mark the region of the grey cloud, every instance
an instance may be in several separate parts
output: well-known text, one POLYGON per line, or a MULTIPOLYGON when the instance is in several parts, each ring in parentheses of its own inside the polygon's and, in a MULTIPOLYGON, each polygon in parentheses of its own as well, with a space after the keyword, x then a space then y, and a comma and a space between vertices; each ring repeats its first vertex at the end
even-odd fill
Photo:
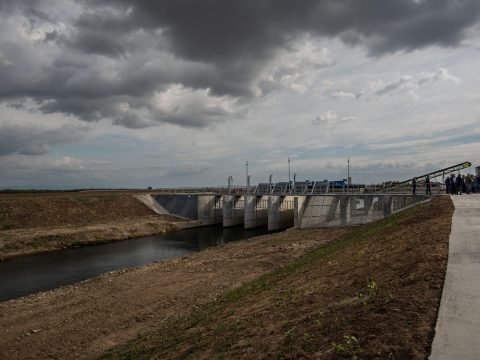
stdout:
POLYGON ((213 109, 207 109, 203 108, 200 112, 195 112, 188 109, 185 113, 173 114, 168 114, 161 117, 163 121, 169 123, 178 125, 186 127, 192 127, 203 128, 216 123, 221 122, 230 115, 227 111, 219 108, 213 109))
MULTIPOLYGON (((204 1, 168 0, 157 2, 146 0, 111 0, 106 2, 113 6, 123 5, 124 9, 131 9, 128 17, 130 24, 149 29, 163 29, 174 52, 184 57, 206 61, 224 62, 240 56, 246 58, 250 57, 261 58, 270 57, 275 47, 282 47, 301 33, 313 33, 320 36, 339 36, 348 43, 364 43, 372 54, 378 54, 400 50, 409 50, 435 44, 445 46, 457 45, 464 36, 464 31, 479 20, 480 3, 476 0, 427 0, 419 2, 411 0, 399 1, 369 0, 308 0, 300 2, 293 2, 288 0, 242 1, 208 0, 204 1)), ((104 5, 106 1, 86 0, 87 4, 94 6, 100 4, 104 5)))
POLYGON ((375 95, 376 95, 380 96, 397 89, 403 86, 411 81, 411 77, 409 76, 403 76, 403 77, 381 85, 380 88, 375 91, 375 95))
MULTIPOLYGON (((101 179, 109 162, 90 159, 79 159, 66 156, 61 158, 53 159, 48 157, 40 158, 36 158, 13 155, 13 156, 0 157, 0 168, 2 172, 2 176, 0 179, 0 187, 11 188, 25 188, 29 189, 54 188, 62 189, 71 188, 104 187, 111 186, 112 181, 101 179)), ((113 173, 111 178, 115 179, 113 173)))
MULTIPOLYGON (((407 51, 431 45, 454 46, 461 42, 469 28, 479 20, 480 2, 476 0, 385 1, 381 0, 308 0, 297 2, 286 0, 245 0, 241 1, 209 0, 202 1, 166 0, 156 2, 144 0, 85 0, 66 21, 64 29, 56 27, 58 20, 48 15, 51 5, 45 1, 5 1, 0 2, 0 46, 2 50, 0 61, 0 99, 18 102, 26 98, 33 98, 44 112, 62 112, 74 115, 85 121, 96 121, 101 118, 109 118, 116 124, 133 128, 149 126, 163 122, 178 124, 182 126, 204 127, 238 114, 238 109, 226 112, 220 108, 185 107, 180 111, 158 111, 150 101, 156 93, 166 91, 177 83, 194 90, 209 89, 211 97, 230 96, 246 104, 251 98, 275 89, 276 85, 262 78, 283 51, 295 52, 296 39, 307 34, 312 37, 339 37, 345 44, 364 46, 373 57, 396 51, 407 51), (29 19, 31 28, 42 28, 42 23, 48 23, 41 44, 15 38, 16 34, 1 20, 10 13, 21 13, 29 19), (126 102, 129 111, 120 109, 126 102)), ((272 78, 277 84, 286 79, 290 88, 303 89, 300 85, 281 75, 289 70, 280 69, 272 78)), ((391 84, 389 91, 402 84, 391 84)))
POLYGON ((118 56, 124 55, 127 51, 120 40, 121 40, 107 34, 103 34, 93 30, 85 30, 78 34, 75 39, 71 40, 67 39, 63 41, 69 46, 78 49, 80 52, 88 54, 96 54, 118 56))
POLYGON ((18 1, 16 0, 4 0, 0 1, 0 11, 5 13, 9 12, 9 13, 19 9, 19 8, 25 11, 33 11, 35 8, 40 2, 41 1, 35 0, 18 1))
POLYGON ((76 116, 82 120, 87 121, 97 121, 106 116, 105 105, 105 101, 97 101, 88 99, 72 98, 62 98, 64 99, 59 99, 43 102, 39 108, 43 113, 62 113, 76 116))
POLYGON ((340 116, 335 112, 330 110, 321 114, 315 118, 312 122, 314 126, 318 127, 319 131, 319 138, 333 137, 341 126, 356 119, 354 116, 340 116))
POLYGON ((58 32, 56 30, 52 30, 54 31, 48 32, 45 35, 44 41, 46 42, 51 41, 55 41, 58 37, 58 32))
POLYGON ((37 126, 2 125, 0 128, 0 157, 13 154, 34 155, 40 155, 50 153, 52 146, 60 144, 74 142, 79 140, 86 134, 86 128, 81 128, 67 125, 56 129, 43 129, 37 126))
POLYGON ((449 81, 457 84, 461 82, 460 78, 456 77, 449 73, 448 69, 444 68, 441 68, 434 72, 425 72, 413 75, 413 76, 406 75, 399 78, 386 83, 379 81, 375 86, 373 93, 377 96, 381 96, 396 90, 399 89, 406 89, 411 91, 427 83, 431 83, 443 81, 449 81))
POLYGON ((341 91, 337 91, 337 92, 332 93, 331 97, 334 99, 358 99, 361 97, 361 93, 357 93, 357 94, 350 92, 341 91))
POLYGON ((349 45, 357 45, 361 44, 363 39, 362 38, 359 34, 352 30, 347 30, 341 33, 340 32, 339 38, 345 43, 349 45))

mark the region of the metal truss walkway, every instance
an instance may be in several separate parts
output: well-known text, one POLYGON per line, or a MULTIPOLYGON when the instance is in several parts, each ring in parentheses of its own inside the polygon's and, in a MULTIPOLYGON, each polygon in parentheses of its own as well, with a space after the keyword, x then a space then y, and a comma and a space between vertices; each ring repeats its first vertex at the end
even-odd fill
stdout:
MULTIPOLYGON (((431 180, 440 176, 444 177, 446 175, 468 168, 472 166, 471 162, 464 162, 459 164, 451 166, 425 174, 420 176, 416 176, 417 184, 424 183, 428 176, 431 180)), ((402 181, 394 184, 388 188, 389 191, 398 190, 408 186, 412 186, 412 179, 402 181)), ((381 189, 376 192, 381 192, 385 191, 385 189, 381 189)))

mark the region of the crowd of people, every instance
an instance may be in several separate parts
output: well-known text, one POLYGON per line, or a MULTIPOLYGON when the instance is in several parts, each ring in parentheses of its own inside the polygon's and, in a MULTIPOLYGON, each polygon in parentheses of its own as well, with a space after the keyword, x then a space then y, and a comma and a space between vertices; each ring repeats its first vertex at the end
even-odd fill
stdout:
MULTIPOLYGON (((453 173, 445 179, 445 190, 447 194, 457 195, 468 194, 473 194, 480 193, 480 174, 474 175, 470 174, 464 175, 457 174, 457 176, 453 173)), ((430 179, 428 174, 425 179, 425 190, 427 195, 431 195, 431 188, 430 179)), ((414 177, 411 182, 412 186, 413 195, 417 194, 416 193, 417 183, 417 178, 414 177)))
POLYGON ((450 176, 445 179, 445 189, 447 194, 458 195, 476 193, 480 193, 480 175, 471 175, 473 174, 462 175, 458 174, 456 177, 453 172, 450 176))

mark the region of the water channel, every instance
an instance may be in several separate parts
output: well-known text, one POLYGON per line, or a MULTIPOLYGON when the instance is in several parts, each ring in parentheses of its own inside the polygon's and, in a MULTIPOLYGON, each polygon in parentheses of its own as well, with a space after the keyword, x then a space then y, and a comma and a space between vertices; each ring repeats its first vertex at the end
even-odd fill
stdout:
POLYGON ((53 252, 15 258, 0 262, 0 302, 34 293, 53 289, 57 287, 88 279, 109 271, 138 266, 161 260, 180 256, 221 244, 245 239, 262 234, 268 233, 266 228, 246 230, 242 227, 224 228, 221 225, 182 230, 171 234, 143 237, 134 239, 118 241, 102 245, 69 249, 53 252))

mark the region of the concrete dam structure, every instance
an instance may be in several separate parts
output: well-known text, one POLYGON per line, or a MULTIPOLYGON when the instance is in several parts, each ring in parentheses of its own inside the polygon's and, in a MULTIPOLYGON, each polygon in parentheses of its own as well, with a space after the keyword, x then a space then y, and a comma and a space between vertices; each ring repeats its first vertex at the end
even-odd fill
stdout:
POLYGON ((374 194, 360 194, 350 195, 339 194, 335 195, 326 195, 295 197, 295 228, 311 228, 337 226, 350 226, 364 224, 385 218, 393 214, 420 202, 427 200, 430 197, 422 195, 386 194, 382 195, 374 194))
POLYGON ((245 229, 267 226, 270 231, 274 231, 293 227, 301 229, 337 226, 351 226, 363 224, 384 218, 429 198, 423 195, 391 194, 354 194, 289 195, 229 195, 207 194, 163 194, 151 195, 149 203, 154 202, 156 210, 198 222, 198 226, 221 224, 225 227, 239 226, 243 225, 245 229))

